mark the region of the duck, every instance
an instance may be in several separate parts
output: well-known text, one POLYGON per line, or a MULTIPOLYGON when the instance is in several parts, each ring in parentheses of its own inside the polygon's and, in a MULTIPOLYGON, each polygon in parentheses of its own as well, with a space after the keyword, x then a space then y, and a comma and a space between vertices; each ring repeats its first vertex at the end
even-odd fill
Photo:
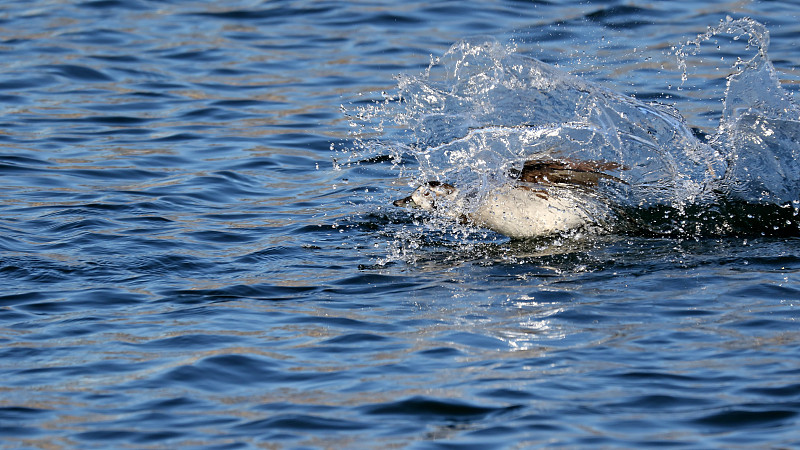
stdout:
POLYGON ((513 239, 523 239, 562 234, 573 231, 590 231, 603 229, 613 216, 613 208, 597 188, 603 183, 626 183, 621 179, 605 172, 627 169, 618 163, 605 161, 541 160, 526 160, 521 169, 513 169, 508 172, 509 181, 484 197, 478 204, 468 207, 458 188, 448 183, 435 180, 424 183, 406 197, 393 202, 394 206, 419 209, 450 217, 462 223, 489 229, 513 239))

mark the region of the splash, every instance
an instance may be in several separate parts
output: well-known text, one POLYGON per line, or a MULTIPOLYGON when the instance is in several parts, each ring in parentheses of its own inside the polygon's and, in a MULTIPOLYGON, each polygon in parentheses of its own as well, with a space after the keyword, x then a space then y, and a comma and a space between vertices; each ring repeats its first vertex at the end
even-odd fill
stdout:
POLYGON ((747 50, 753 50, 755 54, 749 59, 739 59, 734 65, 732 74, 727 77, 723 111, 719 127, 710 143, 725 156, 726 170, 724 179, 716 186, 724 195, 724 199, 751 203, 784 205, 797 203, 800 198, 800 163, 797 156, 800 151, 800 109, 793 101, 791 94, 782 88, 775 69, 768 56, 769 32, 762 24, 747 18, 735 20, 729 17, 716 26, 689 42, 678 53, 680 60, 685 62, 686 48, 691 45, 694 49, 693 54, 699 53, 702 44, 719 35, 731 35, 735 41, 747 36, 747 50))
POLYGON ((800 115, 790 96, 781 86, 766 53, 770 35, 762 25, 749 19, 728 19, 679 49, 679 58, 700 54, 702 43, 719 34, 746 36, 754 57, 736 62, 727 81, 724 109, 717 132, 707 141, 697 137, 677 111, 666 105, 646 103, 561 71, 541 61, 523 56, 492 38, 472 38, 457 42, 442 57, 434 58, 424 74, 399 76, 396 94, 386 96, 383 102, 358 109, 352 118, 366 133, 358 135, 356 152, 361 159, 373 152, 390 156, 405 178, 411 168, 410 188, 429 180, 447 181, 459 187, 463 207, 467 212, 508 181, 508 174, 520 169, 527 160, 611 161, 609 175, 623 182, 599 184, 596 194, 612 205, 633 229, 671 235, 670 227, 683 232, 724 234, 737 231, 743 221, 726 214, 741 214, 741 202, 789 209, 792 221, 800 198, 800 169, 796 152, 800 151, 800 115))

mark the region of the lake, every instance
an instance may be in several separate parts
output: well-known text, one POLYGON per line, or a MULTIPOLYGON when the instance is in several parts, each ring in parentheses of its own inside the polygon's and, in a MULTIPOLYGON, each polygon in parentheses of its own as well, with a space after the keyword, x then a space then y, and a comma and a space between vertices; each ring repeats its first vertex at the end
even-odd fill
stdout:
POLYGON ((800 446, 800 109, 800 4, 789 1, 569 1, 412 2, 95 0, 75 1, 7 1, 0 9, 0 281, 0 448, 533 448, 788 448, 800 446), (426 180, 457 182, 472 199, 486 197, 510 171, 529 158, 618 161, 623 184, 602 194, 614 204, 614 218, 607 228, 518 240, 441 216, 392 206, 426 180))

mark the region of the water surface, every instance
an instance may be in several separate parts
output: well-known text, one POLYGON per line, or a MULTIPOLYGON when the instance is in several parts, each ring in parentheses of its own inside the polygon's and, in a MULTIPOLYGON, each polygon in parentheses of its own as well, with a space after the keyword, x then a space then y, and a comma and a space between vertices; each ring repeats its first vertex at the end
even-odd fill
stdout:
MULTIPOLYGON (((0 443, 5 448, 134 447, 270 448, 649 447, 790 447, 800 445, 800 354, 798 328, 800 249, 795 216, 797 186, 793 155, 800 117, 791 116, 800 82, 800 9, 791 2, 561 2, 220 2, 130 1, 12 2, 0 7, 0 231, 0 443), (525 110, 484 89, 460 96, 476 105, 504 105, 482 116, 448 108, 461 122, 426 135, 431 112, 418 102, 397 110, 396 96, 452 73, 441 60, 462 42, 496 42, 496 61, 539 61, 560 76, 618 103, 629 97, 676 123, 656 129, 667 153, 692 148, 717 156, 722 181, 682 159, 676 172, 692 183, 669 184, 668 196, 622 197, 635 223, 656 225, 591 236, 514 241, 484 230, 464 229, 390 206, 413 182, 440 170, 480 190, 487 186, 441 157, 426 167, 414 150, 436 147, 490 125, 506 130, 525 110), (726 32, 705 34, 727 18, 751 17, 769 31, 769 44, 726 32), (753 110, 751 99, 725 96, 732 74, 775 74, 780 90, 753 77, 742 80, 768 102, 753 110), (763 51, 766 67, 736 67, 763 51)), ((469 164, 485 160, 485 154, 465 153, 469 164)))

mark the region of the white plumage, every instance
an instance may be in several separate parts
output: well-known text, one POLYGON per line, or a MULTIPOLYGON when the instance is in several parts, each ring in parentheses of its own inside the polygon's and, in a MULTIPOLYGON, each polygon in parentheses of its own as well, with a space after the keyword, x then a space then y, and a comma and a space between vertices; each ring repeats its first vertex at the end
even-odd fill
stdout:
POLYGON ((467 208, 456 187, 449 184, 433 181, 423 184, 408 197, 394 202, 395 206, 409 206, 435 212, 490 229, 513 238, 525 238, 543 236, 581 229, 588 229, 602 225, 611 218, 611 208, 596 190, 601 180, 624 183, 620 179, 601 171, 624 169, 618 164, 599 161, 527 161, 521 170, 510 173, 512 181, 484 197, 477 205, 467 208))

